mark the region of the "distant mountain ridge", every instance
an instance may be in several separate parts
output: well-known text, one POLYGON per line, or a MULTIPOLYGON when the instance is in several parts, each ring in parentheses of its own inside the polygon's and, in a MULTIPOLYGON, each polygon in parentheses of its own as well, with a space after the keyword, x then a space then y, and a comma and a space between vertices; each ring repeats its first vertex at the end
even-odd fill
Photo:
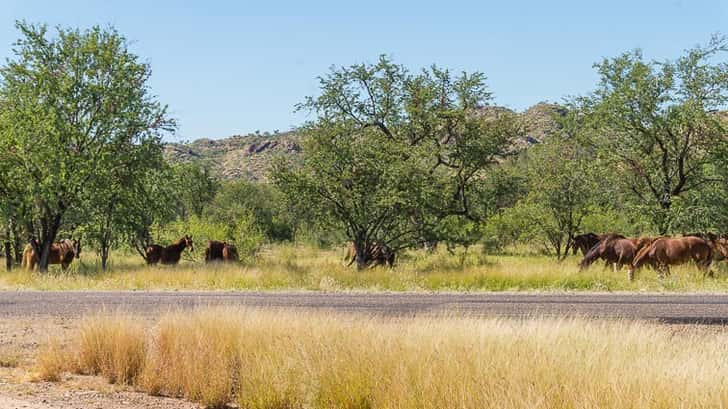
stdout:
MULTIPOLYGON (((272 159, 277 155, 298 155, 301 150, 301 136, 294 131, 279 133, 256 133, 245 135, 236 135, 221 139, 204 138, 184 143, 169 143, 165 145, 165 157, 173 163, 197 161, 207 166, 217 176, 226 180, 243 179, 258 182, 267 182, 267 173, 272 159)), ((521 113, 517 113, 522 120, 526 131, 526 138, 515 143, 520 146, 527 146, 539 143, 560 128, 553 115, 565 115, 567 109, 557 104, 539 103, 521 113)), ((489 112, 512 111, 507 108, 495 106, 481 108, 481 114, 488 115, 489 112)))

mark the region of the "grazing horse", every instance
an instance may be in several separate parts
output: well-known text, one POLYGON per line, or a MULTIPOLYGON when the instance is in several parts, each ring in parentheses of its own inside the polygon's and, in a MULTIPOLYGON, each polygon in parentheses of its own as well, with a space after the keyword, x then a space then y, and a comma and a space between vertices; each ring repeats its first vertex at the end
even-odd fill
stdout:
POLYGON ((694 236, 687 236, 678 238, 662 237, 656 239, 648 246, 639 251, 630 267, 629 276, 633 277, 634 271, 646 264, 650 265, 657 269, 660 274, 670 275, 669 266, 682 264, 693 260, 706 275, 713 276, 710 269, 713 255, 713 248, 709 242, 702 238, 694 236))
POLYGON ((236 246, 226 243, 225 242, 225 247, 224 245, 222 253, 223 259, 223 261, 230 262, 237 262, 239 259, 237 250, 236 246))
MULTIPOLYGON (((390 248, 388 246, 373 242, 365 258, 366 264, 372 267, 382 265, 388 264, 391 269, 395 261, 395 252, 390 248)), ((357 255, 356 247, 353 241, 348 241, 346 252, 344 259, 347 267, 352 265, 356 261, 357 255)))
POLYGON ((192 252, 194 250, 192 238, 188 235, 186 235, 176 242, 166 247, 154 244, 148 246, 145 252, 145 256, 147 264, 155 264, 159 262, 170 265, 177 264, 181 258, 181 254, 188 246, 192 252))
POLYGON ((709 242, 712 246, 714 252, 713 257, 714 260, 723 260, 728 259, 728 236, 724 235, 720 236, 716 236, 709 242))
POLYGON ((683 234, 683 237, 698 237, 704 239, 712 247, 713 253, 713 260, 718 261, 722 261, 728 257, 728 249, 724 246, 728 244, 728 240, 725 235, 720 236, 716 234, 709 232, 704 233, 698 232, 700 233, 691 233, 683 234))
POLYGON ((625 265, 631 264, 638 252, 644 247, 650 244, 653 239, 646 237, 629 239, 617 234, 609 234, 589 251, 580 263, 580 271, 588 268, 595 260, 600 258, 604 260, 607 264, 611 263, 615 272, 621 269, 625 265))
MULTIPOLYGON (((48 264, 61 264, 62 271, 66 271, 68 267, 72 262, 74 258, 80 258, 81 248, 80 240, 73 240, 65 239, 58 242, 52 243, 50 249, 48 257, 48 264)), ((24 248, 21 266, 26 268, 29 271, 33 271, 39 262, 39 258, 34 249, 32 244, 35 244, 35 247, 40 247, 40 243, 35 239, 31 239, 34 243, 28 243, 24 248)))
POLYGON ((209 240, 205 252, 205 262, 207 263, 215 261, 238 261, 238 255, 236 247, 226 242, 215 241, 209 240))
POLYGON ((601 236, 594 233, 589 232, 575 236, 573 239, 573 254, 576 255, 577 250, 581 250, 583 257, 597 244, 601 241, 601 236))

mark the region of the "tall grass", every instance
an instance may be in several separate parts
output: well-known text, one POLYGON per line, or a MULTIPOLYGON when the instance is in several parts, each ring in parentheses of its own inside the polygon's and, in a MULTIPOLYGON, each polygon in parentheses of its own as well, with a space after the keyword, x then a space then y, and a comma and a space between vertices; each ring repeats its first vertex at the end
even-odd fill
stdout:
POLYGON ((634 283, 627 280, 626 271, 615 273, 596 264, 586 272, 579 272, 577 265, 579 257, 571 257, 561 263, 547 256, 485 255, 477 249, 452 255, 443 249, 430 253, 422 251, 411 251, 400 254, 394 269, 377 268, 360 271, 342 264, 343 249, 324 250, 313 247, 289 244, 268 246, 256 259, 246 264, 224 265, 206 265, 200 261, 194 262, 184 261, 178 266, 145 266, 140 256, 114 253, 109 272, 101 272, 96 257, 90 252, 83 252, 82 263, 73 262, 69 273, 63 274, 55 269, 49 274, 29 273, 19 269, 0 275, 0 288, 11 289, 21 288, 47 290, 95 289, 102 290, 126 289, 131 290, 155 289, 162 290, 192 289, 211 290, 249 290, 296 289, 334 291, 353 290, 427 291, 432 290, 471 291, 537 290, 580 290, 603 291, 626 290, 679 291, 728 290, 728 278, 724 262, 719 263, 717 278, 707 278, 692 265, 673 268, 673 275, 659 280, 656 273, 648 269, 640 270, 634 283))
MULTIPOLYGON (((225 308, 216 308, 183 313, 168 313, 149 331, 150 341, 139 352, 115 345, 127 342, 115 324, 108 324, 103 317, 89 320, 81 331, 102 333, 108 342, 78 343, 82 367, 99 360, 127 367, 128 359, 105 359, 119 350, 146 359, 126 381, 146 392, 187 398, 213 408, 232 402, 243 408, 634 408, 721 407, 728 405, 728 333, 696 327, 684 329, 624 321, 588 321, 576 319, 486 319, 443 317, 437 318, 391 319, 311 313, 225 308)), ((135 332, 136 324, 122 320, 135 332)))

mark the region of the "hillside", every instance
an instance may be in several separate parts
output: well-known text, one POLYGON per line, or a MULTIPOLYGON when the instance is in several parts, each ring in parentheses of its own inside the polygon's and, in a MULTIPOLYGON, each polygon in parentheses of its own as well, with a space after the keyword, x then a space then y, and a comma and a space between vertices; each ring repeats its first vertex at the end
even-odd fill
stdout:
POLYGON ((223 179, 245 179, 253 181, 264 181, 268 167, 273 157, 278 154, 295 155, 300 151, 299 138, 293 131, 279 134, 260 134, 238 135, 216 140, 205 138, 186 143, 170 143, 165 146, 165 157, 172 162, 184 162, 199 161, 208 166, 214 174, 223 179))
MULTIPOLYGON (((277 155, 296 155, 301 151, 300 138, 294 131, 275 134, 265 133, 259 134, 237 135, 221 139, 212 139, 204 138, 185 143, 170 143, 165 146, 165 155, 168 160, 177 163, 182 162, 199 161, 208 166, 214 174, 223 179, 246 179, 252 181, 265 181, 268 167, 273 157, 277 155)), ((516 141, 517 146, 526 146, 538 143, 558 129, 558 125, 552 115, 564 115, 564 108, 555 104, 539 103, 519 114, 523 121, 527 135, 522 141, 516 141)), ((505 107, 487 107, 481 110, 482 114, 487 115, 492 112, 509 111, 505 107)))

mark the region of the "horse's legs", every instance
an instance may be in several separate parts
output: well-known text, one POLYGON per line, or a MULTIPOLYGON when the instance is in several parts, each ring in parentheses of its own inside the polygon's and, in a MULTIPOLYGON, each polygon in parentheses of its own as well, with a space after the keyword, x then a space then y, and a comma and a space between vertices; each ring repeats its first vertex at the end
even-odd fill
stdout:
POLYGON ((660 262, 656 262, 654 266, 658 273, 658 278, 663 278, 666 276, 666 272, 669 276, 669 272, 665 271, 667 270, 667 266, 660 262))
POLYGON ((703 271, 704 275, 710 277, 714 277, 713 271, 711 269, 712 261, 712 257, 708 257, 703 260, 699 262, 698 263, 699 268, 703 271))

